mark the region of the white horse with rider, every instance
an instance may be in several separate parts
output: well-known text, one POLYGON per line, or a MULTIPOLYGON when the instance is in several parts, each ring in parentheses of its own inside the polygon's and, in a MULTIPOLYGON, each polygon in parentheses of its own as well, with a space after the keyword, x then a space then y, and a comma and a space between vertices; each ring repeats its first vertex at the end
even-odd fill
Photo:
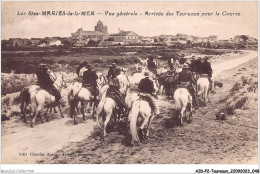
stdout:
MULTIPOLYGON (((107 95, 107 91, 109 87, 108 85, 105 85, 100 91, 99 97, 100 101, 97 107, 96 118, 97 123, 101 130, 103 130, 103 133, 104 137, 107 136, 107 131, 106 129, 109 122, 114 112, 117 105, 115 100, 112 97, 108 96, 107 95)), ((119 90, 122 96, 126 96, 127 94, 128 89, 130 85, 128 77, 122 70, 120 74, 116 76, 119 82, 120 86, 119 90)))
MULTIPOLYGON (((55 103, 55 97, 48 92, 37 85, 32 85, 27 87, 26 87, 22 90, 20 94, 21 106, 21 111, 23 115, 24 119, 24 122, 26 122, 26 109, 31 103, 31 108, 33 115, 32 124, 31 122, 31 127, 35 127, 34 126, 36 119, 37 116, 40 116, 42 123, 43 121, 41 114, 43 108, 47 108, 46 114, 48 110, 48 109, 53 107, 58 106, 61 116, 62 117, 64 117, 61 111, 61 109, 60 104, 55 103)), ((67 85, 62 74, 60 73, 55 74, 56 78, 53 85, 56 88, 61 92, 62 88, 67 87, 67 85)), ((47 121, 49 121, 49 115, 47 115, 47 121)), ((64 104, 65 103, 60 103, 62 104, 64 104)), ((64 99, 61 100, 64 101, 64 99)))

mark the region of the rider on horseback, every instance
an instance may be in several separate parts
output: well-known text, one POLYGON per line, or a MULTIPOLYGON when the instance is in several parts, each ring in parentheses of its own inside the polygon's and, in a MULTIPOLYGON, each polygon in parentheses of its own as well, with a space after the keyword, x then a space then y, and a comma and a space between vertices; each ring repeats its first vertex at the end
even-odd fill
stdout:
POLYGON ((124 101, 124 97, 122 95, 120 91, 120 83, 118 78, 117 77, 120 73, 120 69, 118 68, 117 67, 116 63, 112 63, 112 64, 109 70, 108 75, 107 74, 109 88, 107 90, 107 96, 111 96, 114 99, 118 106, 121 111, 124 112, 126 111, 126 106, 124 101))
POLYGON ((81 61, 81 63, 77 69, 76 68, 76 72, 78 76, 79 77, 83 77, 83 73, 87 70, 86 66, 88 65, 88 62, 84 61, 81 61))
POLYGON ((211 92, 214 93, 215 93, 214 88, 214 81, 212 80, 212 76, 213 72, 210 62, 208 62, 209 57, 207 56, 206 56, 202 59, 201 60, 201 61, 198 66, 198 70, 197 71, 200 76, 207 75, 211 86, 211 92))
POLYGON ((174 91, 174 89, 172 89, 176 86, 174 86, 174 82, 176 78, 176 68, 175 70, 174 66, 170 66, 170 70, 167 71, 167 76, 165 80, 165 92, 169 99, 169 95, 170 96, 172 91, 174 91))
POLYGON ((193 73, 197 72, 197 59, 196 61, 195 56, 192 56, 190 64, 190 68, 193 73))
POLYGON ((117 66, 116 63, 112 63, 110 66, 110 68, 107 75, 108 82, 110 79, 110 78, 115 77, 120 74, 120 70, 117 66))
POLYGON ((152 106, 152 111, 153 109, 154 113, 156 116, 159 115, 159 108, 156 100, 155 97, 154 92, 155 94, 155 87, 154 89, 153 81, 149 79, 149 72, 145 72, 144 74, 146 77, 141 80, 138 86, 138 88, 140 92, 140 96, 143 96, 148 97, 151 102, 152 106))
POLYGON ((193 75, 188 65, 186 64, 184 64, 182 68, 182 70, 179 74, 178 78, 177 79, 178 85, 179 87, 183 87, 187 88, 190 93, 194 99, 193 102, 194 105, 198 104, 197 103, 197 99, 195 91, 196 84, 196 80, 193 75))
POLYGON ((38 70, 36 74, 37 76, 38 81, 38 85, 43 89, 50 93, 51 95, 55 96, 55 102, 56 104, 60 104, 61 102, 61 96, 60 92, 54 85, 54 83, 57 78, 55 74, 50 70, 46 64, 41 64, 43 63, 39 64, 38 70))
POLYGON ((170 69, 173 68, 175 62, 175 58, 173 57, 172 57, 168 59, 168 64, 170 69))
POLYGON ((89 64, 85 67, 89 68, 83 73, 83 79, 82 86, 87 88, 90 89, 90 90, 93 94, 94 95, 94 99, 96 99, 96 95, 97 96, 99 92, 98 90, 97 81, 98 77, 96 73, 92 68, 92 65, 89 64))
POLYGON ((151 55, 147 61, 147 66, 148 70, 154 73, 155 71, 156 73, 157 66, 154 60, 154 57, 152 56, 151 55))

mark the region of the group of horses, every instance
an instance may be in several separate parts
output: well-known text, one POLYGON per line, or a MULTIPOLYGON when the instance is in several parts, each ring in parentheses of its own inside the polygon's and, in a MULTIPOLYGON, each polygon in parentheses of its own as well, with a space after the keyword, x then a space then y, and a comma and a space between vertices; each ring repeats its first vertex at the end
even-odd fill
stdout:
MULTIPOLYGON (((78 124, 77 117, 77 111, 80 110, 84 120, 86 120, 85 109, 87 105, 91 106, 93 108, 92 113, 92 118, 96 117, 97 124, 102 131, 104 136, 107 136, 107 126, 113 116, 116 122, 123 120, 129 127, 132 138, 132 143, 136 142, 140 142, 140 132, 142 133, 142 137, 149 137, 149 128, 154 117, 153 109, 150 106, 149 101, 141 97, 136 89, 141 79, 145 77, 144 75, 145 67, 143 71, 136 73, 131 76, 126 75, 123 70, 117 77, 120 83, 120 92, 124 97, 127 110, 124 116, 120 115, 120 112, 115 112, 118 111, 116 102, 111 96, 107 96, 106 94, 108 87, 106 76, 102 74, 98 74, 99 77, 97 81, 99 90, 99 94, 96 99, 90 89, 83 87, 81 82, 75 82, 68 84, 61 73, 57 73, 57 78, 54 84, 61 93, 62 89, 66 89, 68 102, 70 109, 70 117, 74 119, 74 124, 78 124), (141 126, 137 129, 138 116, 141 116, 142 120, 141 126), (78 108, 80 103, 80 109, 78 108)), ((48 108, 45 113, 48 122, 50 114, 47 114, 48 109, 50 113, 54 107, 58 106, 61 116, 63 116, 60 104, 54 105, 55 97, 50 94, 46 91, 42 89, 37 85, 32 85, 22 89, 20 94, 21 106, 21 112, 23 116, 24 122, 27 122, 26 118, 27 108, 31 109, 32 115, 31 127, 33 128, 37 117, 39 117, 43 123, 42 113, 44 108, 48 108)), ((192 97, 186 88, 179 88, 175 90, 173 97, 175 104, 175 109, 181 125, 183 122, 184 113, 189 112, 189 117, 192 117, 192 97)), ((203 96, 205 104, 207 99, 209 84, 208 79, 203 77, 197 80, 197 94, 203 96)), ((158 79, 155 75, 151 75, 153 80, 155 89, 159 92, 161 88, 158 79)), ((62 95, 63 101, 65 96, 62 95)))

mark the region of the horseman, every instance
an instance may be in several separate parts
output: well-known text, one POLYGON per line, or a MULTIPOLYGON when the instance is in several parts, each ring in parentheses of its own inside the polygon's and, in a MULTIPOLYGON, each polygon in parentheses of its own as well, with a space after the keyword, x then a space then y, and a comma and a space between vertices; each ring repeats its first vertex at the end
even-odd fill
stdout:
POLYGON ((176 58, 172 57, 168 59, 168 62, 169 68, 173 67, 175 63, 175 59, 176 58))
POLYGON ((176 71, 175 67, 171 66, 170 68, 171 69, 167 71, 167 76, 165 80, 165 92, 168 97, 173 93, 170 92, 174 91, 175 85, 174 87, 174 82, 175 82, 177 77, 176 72, 176 71))
POLYGON ((137 59, 134 60, 135 66, 135 73, 141 73, 142 71, 142 66, 139 65, 141 64, 139 64, 137 59))
POLYGON ((79 66, 78 68, 77 66, 76 72, 78 76, 79 77, 83 77, 83 73, 87 70, 87 67, 86 67, 88 64, 89 63, 85 61, 81 61, 80 65, 79 66))
POLYGON ((147 66, 148 70, 154 73, 155 71, 156 73, 157 66, 154 60, 154 57, 152 56, 151 55, 147 61, 147 66))
POLYGON ((87 67, 87 72, 86 70, 83 74, 83 79, 82 86, 89 89, 92 93, 94 96, 95 101, 96 99, 96 98, 99 92, 98 90, 97 81, 98 77, 96 73, 93 69, 92 65, 89 64, 85 67, 87 67))
POLYGON ((117 68, 117 65, 114 63, 113 63, 110 68, 107 76, 108 80, 108 84, 110 86, 108 87, 106 96, 110 96, 114 99, 118 106, 121 113, 124 113, 126 110, 126 106, 124 100, 124 98, 120 91, 120 83, 118 78, 116 77, 120 74, 121 70, 122 69, 117 68))
POLYGON ((112 63, 110 66, 110 68, 107 75, 108 82, 111 77, 113 77, 111 78, 115 77, 120 74, 120 67, 119 69, 116 63, 112 63))
POLYGON ((202 59, 201 60, 201 61, 198 66, 198 70, 197 71, 200 77, 206 75, 207 75, 208 78, 211 86, 211 92, 214 93, 215 93, 214 88, 214 83, 212 79, 212 77, 213 71, 210 63, 209 60, 208 62, 209 58, 210 57, 206 56, 202 59))
POLYGON ((195 91, 196 84, 196 80, 193 75, 193 74, 190 69, 188 65, 186 64, 184 64, 182 68, 182 70, 179 74, 177 80, 178 85, 179 87, 183 87, 187 88, 190 93, 192 96, 194 100, 193 99, 193 104, 196 105, 197 105, 197 99, 195 91))
POLYGON ((39 64, 38 70, 36 74, 37 76, 38 81, 38 85, 43 89, 50 93, 51 95, 55 96, 55 104, 61 104, 61 95, 59 90, 54 86, 54 82, 55 82, 57 78, 55 74, 50 70, 46 64, 41 64, 43 63, 39 64))
POLYGON ((145 78, 143 78, 140 82, 138 86, 138 88, 140 92, 140 96, 148 97, 152 105, 152 107, 151 107, 154 112, 155 116, 158 116, 159 114, 159 108, 157 102, 155 98, 156 97, 154 85, 152 80, 150 79, 149 78, 149 72, 145 72, 145 74, 144 72, 145 78))
POLYGON ((197 71, 197 62, 195 58, 195 56, 193 56, 191 57, 190 68, 193 73, 196 73, 197 71))

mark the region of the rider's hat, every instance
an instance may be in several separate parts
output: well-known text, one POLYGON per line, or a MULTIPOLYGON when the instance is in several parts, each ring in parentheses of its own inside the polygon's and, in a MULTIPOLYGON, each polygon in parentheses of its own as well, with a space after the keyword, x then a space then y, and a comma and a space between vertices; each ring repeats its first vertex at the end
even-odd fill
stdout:
POLYGON ((86 67, 88 68, 92 68, 92 65, 91 64, 87 64, 86 67))
POLYGON ((150 61, 151 60, 155 59, 155 57, 151 55, 152 56, 149 56, 150 61))
POLYGON ((208 60, 209 58, 209 56, 206 56, 205 55, 204 60, 208 60))
POLYGON ((116 63, 112 63, 111 66, 112 67, 117 67, 117 64, 116 63))
POLYGON ((87 61, 83 61, 82 64, 84 66, 88 66, 89 65, 87 61))
POLYGON ((39 66, 39 68, 46 69, 48 69, 48 66, 46 64, 40 63, 39 66))
POLYGON ((184 68, 188 68, 190 67, 186 64, 185 63, 182 67, 184 70, 184 68))
POLYGON ((145 71, 144 74, 144 76, 149 77, 150 73, 149 75, 149 71, 145 71))

